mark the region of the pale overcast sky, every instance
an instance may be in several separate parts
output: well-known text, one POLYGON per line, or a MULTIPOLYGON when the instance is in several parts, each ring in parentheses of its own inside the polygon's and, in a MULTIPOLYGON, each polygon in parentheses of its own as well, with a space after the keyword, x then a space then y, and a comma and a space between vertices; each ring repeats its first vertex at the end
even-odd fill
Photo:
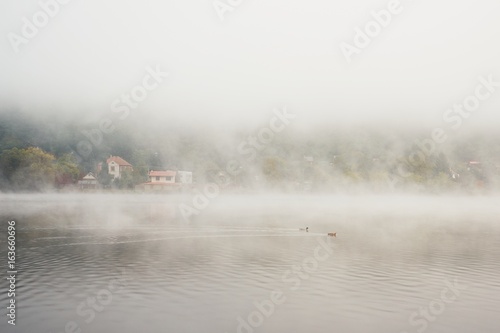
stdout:
MULTIPOLYGON (((228 126, 267 119, 275 107, 286 106, 306 123, 340 123, 382 121, 395 124, 429 123, 440 127, 446 110, 475 92, 479 77, 491 75, 500 83, 500 1, 496 0, 401 0, 396 14, 391 14, 391 22, 348 62, 339 48, 342 42, 354 45, 355 27, 363 28, 374 19, 370 12, 392 7, 391 0, 241 0, 220 0, 73 0, 54 9, 55 0, 3 0, 0 4, 0 110, 15 107, 35 113, 49 109, 61 112, 110 113, 112 102, 142 83, 148 66, 170 72, 168 77, 147 95, 132 112, 140 112, 157 121, 177 120, 200 123, 209 122, 228 126), (42 26, 32 37, 19 41, 27 30, 24 16, 32 25, 35 19, 42 26), (214 2, 222 8, 229 2, 237 5, 223 13, 217 13, 214 2), (54 17, 40 13, 42 4, 48 3, 54 17)), ((467 121, 492 124, 500 123, 500 86, 496 90, 467 121)))

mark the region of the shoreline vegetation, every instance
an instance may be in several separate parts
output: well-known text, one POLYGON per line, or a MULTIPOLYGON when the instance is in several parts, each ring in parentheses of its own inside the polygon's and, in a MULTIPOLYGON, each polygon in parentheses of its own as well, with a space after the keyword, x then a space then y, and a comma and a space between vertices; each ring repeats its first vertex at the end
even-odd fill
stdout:
POLYGON ((238 130, 222 133, 208 129, 203 132, 159 128, 146 131, 134 130, 142 120, 134 118, 134 123, 124 123, 113 132, 101 138, 84 157, 78 153, 78 143, 88 138, 89 126, 70 119, 40 119, 17 112, 0 112, 0 192, 87 192, 91 193, 142 192, 135 186, 148 181, 149 170, 187 170, 193 173, 193 184, 183 184, 176 189, 158 192, 188 192, 202 189, 209 184, 217 184, 223 193, 258 193, 264 190, 292 193, 360 193, 365 192, 382 193, 387 192, 488 194, 500 190, 500 133, 483 131, 462 133, 442 144, 433 144, 425 135, 425 130, 379 132, 374 130, 340 128, 305 130, 290 128, 265 145, 253 144, 252 137, 256 130, 238 130), (115 179, 107 173, 107 168, 98 169, 109 155, 120 156, 131 163, 134 169, 115 179), (82 190, 77 184, 89 171, 95 175, 100 188, 82 190), (225 166, 232 162, 231 173, 225 166))

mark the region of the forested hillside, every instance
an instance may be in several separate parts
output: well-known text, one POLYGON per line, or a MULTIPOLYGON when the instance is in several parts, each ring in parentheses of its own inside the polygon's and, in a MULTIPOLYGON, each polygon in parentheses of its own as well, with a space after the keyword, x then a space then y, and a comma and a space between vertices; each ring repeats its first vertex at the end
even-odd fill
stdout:
POLYGON ((88 121, 82 124, 80 119, 62 118, 47 116, 35 117, 12 111, 0 113, 0 191, 37 191, 63 187, 74 183, 88 172, 97 172, 97 165, 104 162, 109 155, 120 156, 132 164, 135 170, 128 178, 113 182, 106 174, 99 175, 100 183, 117 188, 131 188, 147 179, 147 171, 168 169, 193 171, 195 182, 201 184, 222 179, 226 185, 242 189, 269 188, 292 190, 310 190, 343 191, 362 186, 374 190, 391 190, 399 188, 410 188, 433 191, 495 189, 500 182, 500 134, 471 132, 447 138, 446 142, 434 143, 429 129, 413 130, 370 130, 342 128, 317 128, 313 130, 301 130, 291 127, 273 137, 271 141, 259 138, 259 128, 228 131, 211 128, 179 131, 174 124, 150 124, 144 119, 137 117, 127 122, 115 123, 112 131, 103 132, 95 122, 88 121))

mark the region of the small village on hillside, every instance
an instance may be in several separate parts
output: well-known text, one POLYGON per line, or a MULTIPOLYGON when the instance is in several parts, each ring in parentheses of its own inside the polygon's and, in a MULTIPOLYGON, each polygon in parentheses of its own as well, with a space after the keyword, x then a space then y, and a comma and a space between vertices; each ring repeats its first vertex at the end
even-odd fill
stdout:
POLYGON ((372 191, 378 192, 400 190, 427 192, 463 191, 469 193, 489 191, 500 188, 500 148, 497 143, 500 136, 492 132, 459 136, 443 144, 433 144, 426 131, 408 133, 404 130, 395 131, 383 136, 373 130, 352 131, 323 129, 313 133, 291 129, 266 144, 255 141, 255 131, 245 130, 224 133, 227 137, 222 139, 210 131, 198 133, 194 131, 184 134, 173 131, 164 131, 160 128, 133 132, 132 127, 146 120, 134 118, 135 122, 124 123, 115 131, 94 142, 86 135, 85 127, 65 119, 49 120, 13 112, 0 115, 0 192, 93 191, 134 191, 140 193, 157 193, 187 191, 217 182, 224 191, 250 191, 264 189, 295 192, 322 191, 327 192, 372 191))
MULTIPOLYGON (((150 170, 148 173, 148 181, 146 182, 135 185, 135 190, 147 192, 181 190, 190 186, 193 182, 193 175, 191 171, 157 170, 150 170)), ((114 180, 118 180, 129 175, 133 172, 133 167, 129 162, 118 156, 110 156, 106 161, 106 163, 99 163, 98 165, 96 175, 92 172, 87 173, 82 179, 78 181, 77 185, 79 190, 96 190, 101 189, 105 186, 98 181, 99 175, 105 172, 114 180)))

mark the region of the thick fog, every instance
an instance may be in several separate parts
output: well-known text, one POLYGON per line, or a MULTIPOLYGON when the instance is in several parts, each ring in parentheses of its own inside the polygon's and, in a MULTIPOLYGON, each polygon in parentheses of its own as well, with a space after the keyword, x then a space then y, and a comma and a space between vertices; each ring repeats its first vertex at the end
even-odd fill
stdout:
MULTIPOLYGON (((500 5, 496 0, 462 1, 331 1, 202 1, 67 1, 4 1, 0 6, 0 32, 3 37, 0 46, 0 86, 1 110, 15 109, 34 114, 50 112, 60 115, 71 114, 84 123, 90 119, 99 119, 112 112, 113 102, 141 83, 149 67, 168 74, 131 113, 131 117, 146 118, 152 123, 180 123, 184 126, 212 126, 226 128, 248 124, 257 125, 268 117, 273 108, 286 106, 296 114, 302 126, 317 124, 359 123, 393 127, 417 125, 442 127, 444 112, 473 92, 481 75, 500 81, 499 46, 500 25, 497 18, 500 5), (380 18, 384 26, 366 41, 355 32, 370 27, 376 13, 391 9, 390 18, 380 18)), ((498 92, 482 103, 467 123, 493 126, 500 120, 498 92)))
POLYGON ((0 301, 5 314, 0 322, 0 332, 239 332, 385 332, 498 332, 499 285, 500 147, 500 2, 496 0, 323 0, 309 1, 287 0, 1 0, 0 5, 0 221, 0 246, 6 268, 0 301))
MULTIPOLYGON (((500 64, 498 1, 381 1, 258 1, 119 1, 43 0, 0 4, 0 32, 4 37, 0 43, 0 149, 4 152, 17 148, 38 147, 60 161, 68 153, 76 160, 79 174, 73 173, 73 183, 89 172, 99 173, 98 165, 111 155, 120 156, 142 172, 130 187, 146 180, 148 170, 192 170, 195 182, 202 185, 218 177, 239 188, 266 188, 353 191, 357 189, 384 190, 397 188, 456 191, 458 179, 468 191, 499 188, 500 162, 497 128, 500 118, 500 64)), ((19 184, 24 179, 12 157, 5 152, 1 163, 0 188, 47 190, 45 184, 19 184)))

